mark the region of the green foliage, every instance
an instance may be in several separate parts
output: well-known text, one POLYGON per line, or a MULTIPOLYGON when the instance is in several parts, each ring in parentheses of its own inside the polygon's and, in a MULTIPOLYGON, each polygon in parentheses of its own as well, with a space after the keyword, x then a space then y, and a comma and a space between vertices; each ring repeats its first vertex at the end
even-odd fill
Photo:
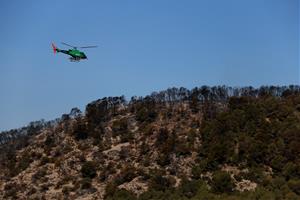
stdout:
POLYGON ((90 177, 86 177, 84 178, 80 181, 80 185, 81 189, 88 189, 92 187, 92 179, 90 177))
POLYGON ((283 169, 283 174, 286 178, 287 179, 296 178, 300 178, 300 166, 292 162, 287 162, 289 163, 286 163, 283 169))
POLYGON ((266 188, 259 188, 261 187, 258 188, 252 193, 250 195, 251 198, 250 199, 268 200, 275 199, 275 195, 274 193, 270 191, 265 189, 266 188))
POLYGON ((88 132, 85 122, 81 120, 77 121, 77 122, 74 127, 73 134, 76 140, 83 140, 87 139, 89 135, 88 132))
MULTIPOLYGON (((142 193, 138 198, 130 192, 122 189, 122 190, 118 189, 116 185, 112 184, 108 184, 106 188, 106 194, 105 199, 120 199, 157 200, 189 200, 187 199, 196 200, 250 200, 257 199, 261 200, 280 199, 296 200, 300 198, 296 193, 292 191, 288 191, 272 190, 261 187, 257 187, 254 191, 242 192, 243 193, 235 192, 215 193, 215 191, 209 189, 207 184, 200 180, 195 181, 182 180, 181 185, 177 188, 168 188, 163 191, 151 188, 146 192, 142 193)), ((293 183, 293 186, 297 187, 299 185, 293 183)))
POLYGON ((109 175, 116 173, 116 170, 114 164, 111 162, 109 162, 108 165, 104 166, 104 167, 101 172, 99 176, 100 181, 102 181, 102 182, 106 180, 107 179, 109 175))
MULTIPOLYGON (((83 151, 89 151, 91 143, 100 147, 101 158, 97 159, 100 175, 98 181, 107 183, 109 177, 116 177, 106 188, 106 199, 200 199, 299 199, 300 171, 299 165, 300 149, 300 90, 300 86, 278 87, 263 87, 256 89, 249 87, 244 88, 216 87, 205 86, 191 90, 173 88, 142 98, 135 98, 127 105, 119 109, 120 103, 125 103, 122 97, 112 97, 100 99, 87 105, 85 116, 74 116, 64 115, 56 127, 49 126, 49 131, 54 130, 53 134, 48 134, 43 144, 37 146, 45 149, 43 153, 30 152, 22 149, 30 144, 31 137, 39 133, 44 126, 44 122, 36 124, 32 123, 24 129, 8 131, 0 139, 1 144, 17 138, 16 143, 12 142, 9 146, 1 146, 0 164, 4 177, 10 178, 17 175, 28 168, 33 160, 40 160, 40 167, 55 160, 55 167, 60 166, 63 161, 62 155, 74 150, 71 145, 60 148, 52 148, 58 145, 58 140, 54 133, 63 131, 75 137, 78 148, 83 151), (120 137, 121 142, 132 142, 133 138, 138 139, 133 145, 136 151, 127 150, 132 147, 122 148, 120 155, 120 162, 115 166, 115 161, 102 167, 101 163, 107 163, 108 156, 101 153, 117 139, 104 138, 107 128, 112 121, 112 137, 120 137), (236 166, 242 169, 248 169, 234 176, 237 181, 246 179, 259 184, 255 191, 241 192, 235 191, 230 175, 224 172, 220 172, 220 168, 225 165, 236 166), (138 176, 144 177, 143 181, 148 182, 149 190, 139 197, 134 196, 131 192, 118 189, 117 186, 129 181, 138 176), (181 173, 181 162, 175 163, 176 156, 182 158, 189 156, 192 151, 198 153, 190 178, 181 173), (141 175, 134 167, 123 167, 124 162, 132 162, 150 167, 153 161, 158 163, 160 170, 146 171, 141 175), (138 134, 136 138, 129 128, 129 118, 133 114, 137 118, 138 134), (175 175, 183 181, 178 188, 174 188, 175 182, 171 175, 175 175), (203 177, 205 172, 213 172, 213 178, 203 177), (28 135, 19 137, 17 133, 27 133, 28 135), (157 161, 152 159, 158 153, 157 161)), ((92 190, 92 179, 96 177, 98 168, 94 162, 81 160, 83 164, 80 171, 83 179, 77 179, 72 189, 74 193, 78 188, 92 190)), ((48 190, 49 184, 40 184, 47 179, 47 169, 42 167, 32 176, 34 184, 39 185, 42 192, 48 190)), ((6 184, 4 193, 5 198, 17 198, 18 191, 12 185, 6 184)), ((71 181, 67 180, 57 185, 57 189, 71 181)), ((65 186, 62 193, 69 194, 69 189, 65 186)))
POLYGON ((9 183, 5 185, 4 188, 5 193, 4 194, 4 198, 6 198, 17 199, 17 195, 18 189, 15 184, 14 184, 9 183))
POLYGON ((113 133, 113 137, 115 137, 119 135, 121 135, 127 132, 128 132, 128 127, 127 118, 121 118, 123 119, 116 120, 113 122, 112 127, 113 133))
POLYGON ((291 190, 298 195, 300 195, 300 179, 291 179, 288 181, 288 185, 291 190))
POLYGON ((19 160, 17 160, 15 152, 13 152, 7 156, 11 159, 9 160, 8 161, 7 165, 9 172, 9 176, 11 176, 13 177, 17 175, 21 172, 27 169, 33 161, 29 152, 25 151, 20 157, 19 160))
POLYGON ((51 160, 50 161, 49 157, 45 156, 43 156, 40 161, 40 164, 41 166, 46 164, 50 162, 51 160))
POLYGON ((275 157, 274 157, 271 162, 270 164, 272 168, 273 168, 275 172, 281 172, 286 162, 286 160, 283 156, 279 155, 275 157))
POLYGON ((152 170, 149 175, 150 175, 149 184, 149 188, 154 190, 161 191, 165 191, 171 188, 174 184, 174 182, 169 178, 165 176, 164 175, 163 171, 157 170, 152 170))
POLYGON ((274 177, 271 182, 270 185, 271 186, 273 191, 278 190, 282 190, 282 189, 285 184, 286 183, 284 178, 282 177, 274 177))
POLYGON ((173 152, 175 148, 176 137, 174 133, 169 133, 168 129, 164 128, 161 128, 158 132, 155 144, 156 146, 159 150, 161 154, 161 156, 165 156, 166 159, 172 151, 173 152), (162 155, 163 154, 165 155, 162 155))
POLYGON ((163 167, 170 164, 171 160, 170 159, 170 155, 167 153, 161 153, 158 157, 156 161, 157 161, 157 164, 163 167))
POLYGON ((115 193, 118 189, 116 184, 114 182, 110 182, 106 184, 105 191, 104 199, 112 198, 115 193))
POLYGON ((205 171, 206 164, 205 161, 201 161, 199 165, 196 165, 192 167, 192 177, 195 179, 199 179, 201 178, 201 174, 205 171))
POLYGON ((30 154, 25 152, 21 157, 20 162, 19 160, 18 168, 20 172, 26 169, 27 169, 27 168, 33 161, 31 158, 30 154))
POLYGON ((183 180, 179 189, 180 193, 183 194, 184 197, 190 198, 194 197, 197 193, 200 187, 199 186, 199 182, 197 181, 193 181, 183 180))
POLYGON ((290 200, 299 200, 299 196, 293 192, 290 192, 286 194, 285 199, 290 200))
POLYGON ((133 139, 133 135, 131 131, 128 129, 128 125, 127 118, 123 118, 118 120, 117 120, 113 122, 112 128, 113 132, 113 137, 120 136, 121 140, 121 142, 128 142, 132 140, 133 139))
POLYGON ((250 168, 248 173, 244 174, 244 178, 252 181, 258 183, 262 183, 264 181, 265 177, 264 173, 264 169, 260 167, 252 167, 250 168))
POLYGON ((163 128, 161 128, 158 133, 157 136, 156 142, 156 146, 158 147, 163 144, 167 142, 168 139, 170 134, 168 130, 169 129, 163 128))
POLYGON ((46 147, 50 148, 54 146, 55 145, 55 141, 52 135, 47 135, 46 139, 44 143, 46 146, 46 147))
POLYGON ((136 177, 136 170, 135 168, 131 166, 126 166, 128 167, 125 167, 115 179, 114 181, 116 185, 120 185, 126 182, 130 182, 132 179, 136 177))
POLYGON ((176 140, 175 144, 176 144, 175 148, 174 150, 177 156, 186 156, 191 154, 193 148, 191 144, 190 144, 185 140, 176 140))
POLYGON ((169 190, 165 191, 150 190, 144 193, 139 196, 138 200, 182 200, 182 199, 177 192, 173 190, 169 190))
MULTIPOLYGON (((203 144, 199 150, 200 160, 207 160, 206 170, 216 170, 220 165, 227 164, 235 165, 241 163, 248 168, 258 167, 262 165, 270 166, 275 173, 288 179, 294 176, 299 176, 299 169, 295 166, 299 165, 297 160, 300 156, 300 135, 298 134, 300 131, 299 120, 299 112, 295 109, 299 102, 297 96, 290 96, 282 99, 267 95, 262 98, 238 97, 230 98, 229 103, 228 110, 217 114, 215 118, 202 120, 201 132, 203 133, 203 144)), ((251 178, 256 181, 261 182, 263 178, 251 178)), ((258 176, 258 174, 254 174, 251 176, 258 176)))
POLYGON ((88 121, 91 125, 95 125, 95 126, 108 117, 108 103, 107 101, 103 99, 104 100, 98 100, 98 102, 91 103, 86 106, 86 117, 88 121))
POLYGON ((214 173, 212 180, 212 188, 213 192, 218 193, 229 193, 233 192, 234 184, 230 176, 227 172, 219 171, 218 171, 214 173))
POLYGON ((136 199, 135 195, 128 191, 124 189, 116 189, 113 194, 105 198, 105 200, 136 200, 136 199))
POLYGON ((143 107, 137 111, 136 116, 137 121, 142 122, 146 122, 150 123, 154 121, 155 121, 155 120, 158 115, 158 113, 154 110, 150 108, 143 107))
POLYGON ((91 179, 95 177, 96 177, 97 173, 96 168, 96 164, 92 161, 88 161, 84 163, 81 168, 81 173, 83 177, 91 178, 91 179))
POLYGON ((47 169, 45 168, 40 168, 36 173, 32 175, 32 178, 33 182, 41 181, 42 182, 46 182, 47 180, 46 176, 47 174, 47 169))
POLYGON ((168 178, 162 176, 156 175, 154 176, 150 179, 150 187, 156 190, 163 191, 164 191, 168 188, 171 187, 171 183, 168 178))
POLYGON ((64 186, 63 185, 62 192, 65 196, 68 196, 69 194, 72 189, 70 186, 64 186))

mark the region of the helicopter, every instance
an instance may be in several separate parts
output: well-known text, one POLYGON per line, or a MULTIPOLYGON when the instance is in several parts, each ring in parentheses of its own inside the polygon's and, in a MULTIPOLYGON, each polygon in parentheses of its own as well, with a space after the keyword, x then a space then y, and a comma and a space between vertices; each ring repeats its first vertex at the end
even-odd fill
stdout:
POLYGON ((52 43, 52 47, 55 55, 56 52, 59 52, 72 56, 69 58, 71 62, 79 62, 80 60, 87 59, 87 57, 84 52, 79 51, 77 48, 95 48, 98 46, 89 46, 79 47, 73 46, 63 42, 61 42, 62 44, 73 48, 68 50, 63 50, 56 47, 54 43, 52 43))

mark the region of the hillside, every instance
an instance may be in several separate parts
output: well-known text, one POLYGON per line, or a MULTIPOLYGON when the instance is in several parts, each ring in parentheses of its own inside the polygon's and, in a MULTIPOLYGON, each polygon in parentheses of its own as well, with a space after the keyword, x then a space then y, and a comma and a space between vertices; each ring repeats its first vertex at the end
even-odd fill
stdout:
POLYGON ((300 86, 278 87, 273 86, 256 88, 249 87, 235 88, 223 86, 211 87, 203 86, 190 90, 183 88, 171 88, 165 91, 157 92, 145 97, 132 97, 129 102, 123 97, 110 97, 99 99, 88 104, 84 113, 75 107, 69 114, 65 114, 60 118, 49 122, 41 121, 34 122, 23 128, 2 132, 0 136, 0 199, 171 199, 300 199, 300 86))

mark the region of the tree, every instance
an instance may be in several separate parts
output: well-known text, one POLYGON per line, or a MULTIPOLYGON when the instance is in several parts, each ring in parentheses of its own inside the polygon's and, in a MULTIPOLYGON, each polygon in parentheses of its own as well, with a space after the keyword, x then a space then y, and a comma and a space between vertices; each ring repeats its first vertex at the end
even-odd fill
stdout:
POLYGON ((69 114, 70 117, 73 118, 79 117, 83 114, 82 113, 79 108, 75 107, 73 108, 72 108, 69 114))
POLYGON ((87 139, 89 135, 87 129, 87 127, 84 121, 82 120, 78 120, 74 127, 73 131, 73 135, 74 135, 76 140, 83 140, 87 139))

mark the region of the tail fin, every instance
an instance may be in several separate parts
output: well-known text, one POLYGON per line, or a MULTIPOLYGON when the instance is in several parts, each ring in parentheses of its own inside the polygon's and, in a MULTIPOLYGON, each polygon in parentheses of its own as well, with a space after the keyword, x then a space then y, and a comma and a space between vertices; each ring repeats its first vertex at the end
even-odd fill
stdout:
POLYGON ((52 47, 55 55, 56 51, 57 53, 57 48, 52 42, 52 47))

